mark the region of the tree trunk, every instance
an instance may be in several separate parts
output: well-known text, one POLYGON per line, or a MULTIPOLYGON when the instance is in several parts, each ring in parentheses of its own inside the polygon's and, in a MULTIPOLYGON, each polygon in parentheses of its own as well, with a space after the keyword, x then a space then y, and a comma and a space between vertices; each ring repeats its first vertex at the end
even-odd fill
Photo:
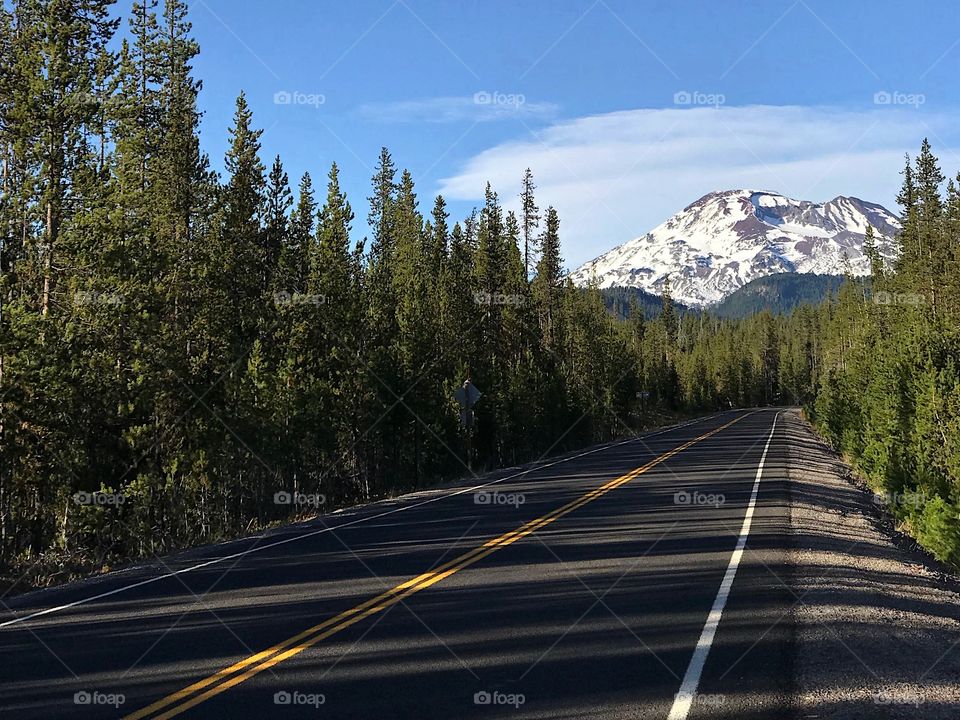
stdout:
POLYGON ((41 314, 44 316, 48 315, 49 309, 53 263, 54 243, 55 239, 53 205, 52 201, 47 201, 46 223, 47 252, 44 264, 44 271, 43 288, 41 306, 41 314))

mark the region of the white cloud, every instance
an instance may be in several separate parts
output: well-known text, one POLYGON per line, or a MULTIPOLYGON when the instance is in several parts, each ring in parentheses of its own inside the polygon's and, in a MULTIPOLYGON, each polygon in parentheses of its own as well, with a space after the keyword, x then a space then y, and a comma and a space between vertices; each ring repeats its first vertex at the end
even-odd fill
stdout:
MULTIPOLYGON (((470 159, 458 174, 442 180, 439 191, 450 200, 480 200, 488 179, 513 209, 524 168, 533 168, 539 205, 553 204, 560 213, 565 256, 571 268, 649 230, 686 205, 713 190, 747 188, 773 190, 798 199, 823 201, 846 194, 893 207, 904 152, 914 153, 925 135, 937 146, 936 134, 944 132, 950 117, 916 109, 882 107, 859 111, 820 107, 749 106, 739 107, 631 110, 562 121, 522 138, 497 145, 470 159)), ((954 158, 947 155, 944 165, 949 168, 954 158)))
POLYGON ((530 101, 524 94, 482 90, 468 96, 440 97, 381 103, 370 103, 358 107, 359 114, 366 119, 388 122, 437 123, 470 122, 487 122, 511 119, 549 119, 556 115, 558 108, 554 103, 530 101))

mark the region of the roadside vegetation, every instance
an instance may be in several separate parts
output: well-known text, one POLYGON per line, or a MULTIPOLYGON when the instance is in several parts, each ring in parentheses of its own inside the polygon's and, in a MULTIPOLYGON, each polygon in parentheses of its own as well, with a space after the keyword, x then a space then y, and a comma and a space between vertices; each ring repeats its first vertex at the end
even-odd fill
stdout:
POLYGON ((938 557, 958 559, 957 496, 960 462, 956 241, 960 201, 951 187, 945 201, 935 191, 941 179, 926 145, 904 186, 904 256, 897 270, 876 267, 873 301, 853 282, 819 308, 802 307, 786 318, 764 312, 739 321, 676 313, 666 289, 657 319, 636 310, 626 322, 608 312, 599 289, 575 289, 565 278, 558 211, 538 207, 532 173, 527 172, 517 213, 505 211, 495 190, 487 186, 484 204, 467 218, 450 219, 442 196, 423 204, 411 176, 383 149, 365 202, 371 236, 355 240, 355 206, 342 192, 335 164, 319 189, 307 173, 292 188, 279 157, 265 164, 255 120, 244 96, 238 97, 222 178, 201 151, 193 59, 198 52, 182 0, 135 1, 126 30, 108 18, 108 0, 18 0, 0 10, 0 40, 6 72, 0 82, 0 527, 0 567, 10 582, 42 582, 236 535, 274 522, 444 479, 536 458, 631 433, 664 416, 777 403, 805 403, 824 432, 888 493, 921 492, 922 504, 894 507, 938 557), (468 438, 454 394, 468 376, 482 393, 468 438), (109 41, 118 31, 125 37, 116 53, 109 41))
POLYGON ((960 177, 947 183, 945 195, 941 191, 945 178, 926 140, 913 163, 907 160, 899 199, 903 228, 900 238, 901 257, 894 268, 884 267, 874 253, 872 273, 873 292, 869 298, 850 282, 841 289, 838 300, 821 308, 819 321, 821 340, 814 395, 807 403, 815 424, 876 488, 882 500, 913 535, 939 559, 960 566, 960 185, 960 177))
MULTIPOLYGON (((512 464, 633 432, 665 416, 718 406, 715 397, 684 390, 688 329, 681 329, 670 305, 659 321, 620 323, 606 311, 599 290, 579 291, 565 281, 557 211, 538 207, 532 174, 526 175, 520 213, 505 212, 494 189, 487 187, 484 205, 468 217, 451 221, 442 197, 422 202, 410 175, 382 150, 364 207, 372 234, 356 243, 355 204, 342 193, 335 164, 319 186, 306 174, 292 188, 280 159, 261 159, 259 131, 245 97, 237 98, 223 177, 212 171, 199 139, 198 82, 191 71, 197 49, 182 0, 136 0, 125 27, 110 19, 108 0, 18 0, 0 10, 0 39, 6 71, 0 84, 0 148, 3 160, 0 237, 0 562, 10 580, 38 582, 239 534, 278 521, 467 473, 467 439, 454 393, 468 376, 481 392, 470 437, 472 470, 512 464)), ((736 377, 722 401, 747 404, 772 400, 771 367, 758 349, 733 336, 723 341, 736 377)))

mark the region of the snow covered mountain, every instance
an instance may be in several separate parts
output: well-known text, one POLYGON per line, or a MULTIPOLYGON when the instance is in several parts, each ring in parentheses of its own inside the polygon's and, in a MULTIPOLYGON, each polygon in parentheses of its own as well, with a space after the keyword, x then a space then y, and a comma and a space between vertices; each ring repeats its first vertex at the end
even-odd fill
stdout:
POLYGON ((851 197, 839 197, 821 204, 791 199, 771 191, 733 190, 709 193, 645 235, 629 241, 582 265, 570 275, 577 285, 587 285, 594 277, 600 287, 622 286, 637 287, 653 293, 661 292, 665 276, 669 274, 673 298, 687 305, 703 306, 715 303, 757 277, 786 272, 825 274, 843 273, 845 253, 854 274, 865 275, 869 270, 869 260, 863 255, 862 246, 868 224, 873 226, 880 254, 889 262, 896 257, 894 238, 901 228, 897 218, 882 206, 851 197))

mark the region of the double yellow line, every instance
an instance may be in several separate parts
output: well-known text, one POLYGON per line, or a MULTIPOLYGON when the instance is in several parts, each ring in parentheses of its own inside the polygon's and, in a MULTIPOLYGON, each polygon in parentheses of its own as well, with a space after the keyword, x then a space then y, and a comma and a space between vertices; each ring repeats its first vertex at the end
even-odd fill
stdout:
POLYGON ((725 424, 677 447, 641 466, 588 492, 579 498, 463 554, 438 567, 408 580, 364 602, 267 649, 257 653, 161 699, 146 707, 126 716, 124 720, 162 720, 176 716, 197 705, 306 650, 327 638, 371 616, 380 612, 474 564, 491 554, 516 542, 626 483, 695 444, 714 435, 742 419, 744 414, 725 424))

